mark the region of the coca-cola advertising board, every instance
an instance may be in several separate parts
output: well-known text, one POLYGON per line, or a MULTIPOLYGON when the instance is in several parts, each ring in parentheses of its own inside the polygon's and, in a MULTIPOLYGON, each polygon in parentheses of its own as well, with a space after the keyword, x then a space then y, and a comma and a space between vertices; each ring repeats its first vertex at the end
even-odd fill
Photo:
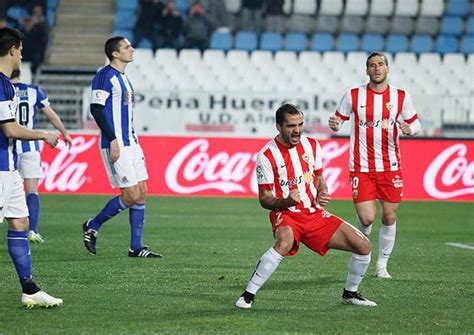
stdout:
MULTIPOLYGON (((257 185, 254 171, 256 155, 268 140, 263 139, 142 136, 140 142, 145 154, 149 178, 147 183, 149 195, 223 196, 242 197, 255 197, 257 193, 257 185)), ((474 141, 402 139, 401 144, 405 200, 441 200, 474 201, 474 141)), ((45 177, 40 186, 40 192, 48 193, 112 194, 117 192, 110 187, 98 147, 98 135, 74 135, 73 140, 73 147, 69 149, 62 145, 54 149, 44 146, 42 152, 43 165, 45 177)), ((349 139, 327 139, 320 141, 323 151, 324 174, 333 199, 351 199, 348 165, 349 153, 349 139)))

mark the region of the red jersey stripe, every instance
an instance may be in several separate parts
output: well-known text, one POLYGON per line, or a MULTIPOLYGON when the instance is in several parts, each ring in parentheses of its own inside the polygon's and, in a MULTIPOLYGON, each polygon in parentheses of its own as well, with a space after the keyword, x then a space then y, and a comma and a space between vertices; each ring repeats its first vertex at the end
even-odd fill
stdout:
MULTIPOLYGON (((303 174, 303 176, 305 172, 307 172, 311 173, 311 177, 313 175, 313 171, 311 171, 311 170, 308 163, 303 159, 302 158, 305 153, 304 147, 303 146, 300 142, 296 148, 297 150, 298 156, 300 159, 303 174)), ((310 200, 310 203, 313 204, 314 202, 314 196, 311 191, 309 182, 308 184, 307 182, 305 185, 305 191, 308 196, 310 200)), ((314 148, 312 152, 315 152, 314 148)), ((311 143, 311 139, 310 141, 310 145, 311 143)), ((315 156, 315 154, 312 155, 315 156)), ((303 202, 299 203, 302 204, 302 203, 303 202)), ((315 146, 315 141, 314 144, 315 146)))
MULTIPOLYGON (((398 136, 399 138, 398 131, 398 126, 395 126, 394 129, 393 136, 394 148, 396 155, 397 160, 399 169, 401 170, 401 161, 399 145, 398 136)), ((405 91, 400 89, 397 89, 398 99, 398 106, 396 120, 398 120, 398 118, 402 111, 405 99, 405 91)))
POLYGON ((417 114, 416 114, 411 118, 404 121, 409 124, 410 124, 417 120, 418 118, 417 114))
POLYGON ((341 119, 345 121, 349 120, 350 118, 351 117, 347 117, 343 115, 338 111, 336 109, 335 115, 337 116, 341 119))
POLYGON ((360 171, 361 166, 360 161, 360 154, 359 133, 359 126, 358 103, 358 99, 359 89, 355 88, 351 90, 352 106, 352 110, 354 114, 354 121, 355 125, 354 129, 355 133, 354 136, 356 140, 354 144, 354 150, 353 148, 354 156, 354 167, 355 171, 360 171))
MULTIPOLYGON (((368 165, 369 171, 375 171, 375 165, 374 142, 374 127, 369 125, 366 129, 366 139, 367 155, 368 165)), ((374 93, 369 87, 366 92, 367 92, 366 97, 366 122, 368 125, 374 122, 374 93)))
MULTIPOLYGON (((382 134, 382 141, 381 146, 383 161, 384 171, 390 171, 390 162, 388 144, 388 128, 386 129, 382 128, 381 130, 382 134)), ((383 93, 382 110, 382 121, 387 122, 387 127, 389 127, 390 117, 390 111, 389 107, 390 101, 390 89, 388 89, 383 93)))

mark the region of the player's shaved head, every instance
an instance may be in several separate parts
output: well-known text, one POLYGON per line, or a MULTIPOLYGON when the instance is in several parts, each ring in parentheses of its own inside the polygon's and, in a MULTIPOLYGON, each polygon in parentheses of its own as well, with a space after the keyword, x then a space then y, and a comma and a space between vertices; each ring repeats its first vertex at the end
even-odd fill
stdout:
POLYGON ((291 115, 295 115, 299 114, 304 115, 300 108, 297 106, 289 103, 285 103, 278 108, 276 112, 276 123, 281 126, 282 126, 285 121, 285 115, 287 114, 291 115))
POLYGON ((120 41, 127 39, 123 36, 113 36, 106 41, 104 48, 105 53, 108 59, 111 61, 113 60, 113 52, 118 51, 119 51, 120 45, 120 41))

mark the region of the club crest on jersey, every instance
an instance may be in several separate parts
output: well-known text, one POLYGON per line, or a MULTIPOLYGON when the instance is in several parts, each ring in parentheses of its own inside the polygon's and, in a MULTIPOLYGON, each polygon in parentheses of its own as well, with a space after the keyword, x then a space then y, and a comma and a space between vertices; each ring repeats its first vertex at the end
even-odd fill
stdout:
POLYGON ((393 184, 395 188, 399 188, 403 187, 403 181, 399 175, 396 175, 392 180, 393 184))
POLYGON ((257 166, 256 169, 257 179, 259 180, 263 179, 264 175, 263 176, 262 168, 261 166, 257 166))
POLYGON ((322 215, 323 218, 328 218, 332 216, 333 215, 329 212, 324 210, 321 215, 322 215))
POLYGON ((394 105, 389 102, 386 103, 386 107, 390 112, 392 110, 393 106, 394 105))
POLYGON ((301 156, 303 160, 307 163, 309 162, 309 156, 306 152, 301 156))

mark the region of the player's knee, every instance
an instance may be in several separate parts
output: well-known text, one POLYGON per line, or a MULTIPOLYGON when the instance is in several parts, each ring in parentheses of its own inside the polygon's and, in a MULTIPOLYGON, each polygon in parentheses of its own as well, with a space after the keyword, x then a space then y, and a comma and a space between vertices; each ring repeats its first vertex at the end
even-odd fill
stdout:
POLYGON ((133 204, 140 203, 140 194, 139 192, 134 190, 135 191, 129 191, 124 194, 123 193, 122 199, 123 203, 128 207, 132 206, 133 204))
POLYGON ((361 255, 367 255, 371 253, 371 247, 370 242, 368 239, 364 238, 361 242, 358 248, 358 249, 357 253, 361 255))
POLYGON ((274 246, 275 250, 282 255, 286 255, 290 252, 292 248, 294 243, 294 239, 292 234, 288 233, 289 234, 279 234, 274 246))
POLYGON ((366 226, 370 226, 374 221, 375 220, 375 216, 369 215, 364 215, 366 216, 359 217, 359 220, 362 225, 366 226))
POLYGON ((393 225, 396 221, 396 213, 387 213, 383 215, 382 216, 382 223, 385 225, 389 225, 387 226, 393 225))

